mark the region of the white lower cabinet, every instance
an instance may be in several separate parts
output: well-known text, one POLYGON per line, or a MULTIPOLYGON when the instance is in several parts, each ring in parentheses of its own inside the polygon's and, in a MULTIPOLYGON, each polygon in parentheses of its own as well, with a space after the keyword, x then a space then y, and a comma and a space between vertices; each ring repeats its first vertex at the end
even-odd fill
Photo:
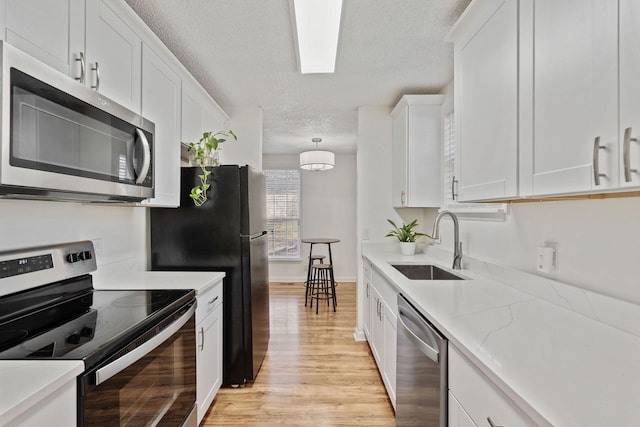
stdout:
POLYGON ((448 392, 448 404, 449 408, 448 421, 448 427, 478 427, 469 416, 451 392, 448 392))
POLYGON ((449 393, 456 398, 449 400, 449 418, 451 426, 512 426, 525 427, 538 425, 530 418, 506 395, 482 373, 454 346, 449 344, 448 374, 449 378, 449 393), (471 418, 471 424, 463 418, 463 414, 471 418), (457 420, 458 424, 452 423, 452 419, 457 420))
POLYGON ((363 258, 363 278, 364 288, 363 317, 363 329, 366 339, 369 340, 370 338, 370 330, 372 317, 371 302, 372 299, 371 294, 371 263, 367 260, 363 258))
POLYGON ((222 383, 222 284, 222 279, 212 287, 197 296, 198 306, 196 313, 197 373, 197 413, 198 425, 202 420, 206 413, 222 383))
POLYGON ((71 380, 43 399, 33 406, 29 408, 22 414, 5 425, 5 427, 38 427, 42 426, 55 427, 75 426, 77 422, 76 413, 77 394, 76 377, 71 380))
POLYGON ((397 339, 396 335, 397 307, 397 292, 394 287, 379 274, 376 270, 372 268, 371 272, 372 276, 369 286, 369 305, 371 321, 369 331, 368 341, 393 407, 395 408, 396 382, 396 373, 397 339))

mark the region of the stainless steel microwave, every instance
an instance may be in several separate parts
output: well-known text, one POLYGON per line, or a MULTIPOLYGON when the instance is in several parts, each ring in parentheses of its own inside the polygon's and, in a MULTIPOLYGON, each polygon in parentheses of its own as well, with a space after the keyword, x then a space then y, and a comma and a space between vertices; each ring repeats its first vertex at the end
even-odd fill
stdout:
POLYGON ((154 196, 154 124, 102 95, 7 44, 0 41, 1 74, 0 141, 0 196, 8 197, 109 202, 137 202, 154 196))

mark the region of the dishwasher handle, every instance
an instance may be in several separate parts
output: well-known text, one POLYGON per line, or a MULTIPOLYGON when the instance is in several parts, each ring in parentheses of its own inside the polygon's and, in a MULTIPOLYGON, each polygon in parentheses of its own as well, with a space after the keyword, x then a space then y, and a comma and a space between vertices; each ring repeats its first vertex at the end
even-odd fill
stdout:
POLYGON ((416 312, 410 307, 405 306, 406 303, 400 303, 399 299, 398 310, 398 320, 405 336, 424 354, 430 359, 436 363, 440 363, 440 347, 445 339, 435 330, 416 312), (417 328, 409 327, 405 319, 417 327, 417 328), (419 332, 414 330, 419 328, 419 332), (422 337, 418 336, 419 333, 422 337))

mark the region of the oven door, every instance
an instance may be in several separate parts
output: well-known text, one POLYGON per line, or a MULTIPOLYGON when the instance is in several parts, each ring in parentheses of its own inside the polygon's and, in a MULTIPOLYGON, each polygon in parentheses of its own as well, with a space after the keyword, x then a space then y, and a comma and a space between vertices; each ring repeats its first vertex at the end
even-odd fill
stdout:
POLYGON ((196 426, 196 354, 195 331, 195 301, 184 307, 168 319, 170 324, 163 328, 166 319, 146 333, 134 339, 131 344, 105 362, 79 377, 78 425, 107 427, 118 426, 196 426))

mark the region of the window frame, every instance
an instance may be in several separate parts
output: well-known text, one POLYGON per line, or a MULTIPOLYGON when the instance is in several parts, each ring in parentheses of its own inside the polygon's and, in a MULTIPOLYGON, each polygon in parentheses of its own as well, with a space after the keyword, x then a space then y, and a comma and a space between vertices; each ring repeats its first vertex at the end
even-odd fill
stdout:
MULTIPOLYGON (((266 194, 267 200, 266 204, 267 212, 267 226, 269 234, 268 253, 268 257, 269 261, 300 261, 302 258, 301 225, 302 217, 301 213, 302 205, 302 175, 300 170, 296 168, 276 167, 264 168, 266 187, 267 187, 266 194), (294 171, 297 176, 297 217, 289 216, 278 219, 271 216, 269 199, 270 195, 269 188, 269 173, 274 171, 290 173, 294 171), (272 245, 275 239, 274 228, 271 223, 279 220, 287 224, 291 222, 297 223, 297 235, 291 241, 297 249, 297 253, 290 255, 276 255, 272 254, 272 245)), ((289 209, 287 200, 285 210, 289 209)), ((286 242, 289 243, 288 237, 286 242)), ((287 230, 287 237, 289 232, 287 230)))

